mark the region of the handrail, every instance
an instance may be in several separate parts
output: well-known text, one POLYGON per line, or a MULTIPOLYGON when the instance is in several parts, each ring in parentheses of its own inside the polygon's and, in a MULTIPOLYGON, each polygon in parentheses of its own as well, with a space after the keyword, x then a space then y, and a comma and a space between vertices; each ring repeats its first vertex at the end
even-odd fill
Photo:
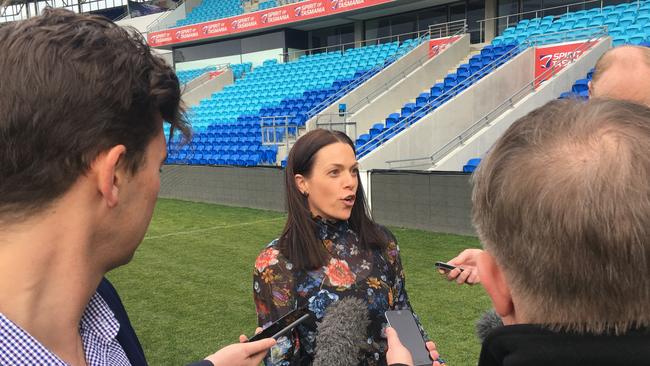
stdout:
MULTIPOLYGON (((332 104, 337 100, 346 95, 351 91, 382 70, 389 65, 393 64, 398 59, 405 56, 414 50, 416 47, 413 48, 403 55, 397 53, 391 56, 382 63, 375 66, 356 78, 350 83, 338 90, 338 91, 310 109, 306 114, 306 121, 310 120, 326 107, 332 104)), ((463 22, 464 26, 456 31, 451 37, 458 35, 466 31, 467 27, 465 19, 460 21, 448 22, 451 23, 463 22)), ((429 30, 421 35, 418 39, 419 40, 418 45, 430 36, 429 30)), ((407 66, 407 68, 411 66, 414 64, 407 66)), ((372 94, 377 90, 373 90, 372 94)))
MULTIPOLYGON (((402 79, 412 72, 420 66, 424 64, 430 57, 428 53, 421 57, 411 64, 406 66, 405 68, 392 78, 370 92, 366 96, 362 98, 348 109, 348 113, 353 114, 355 113, 363 107, 371 103, 372 100, 378 95, 382 93, 387 90, 387 86, 395 84, 397 80, 402 79)), ((457 36, 459 34, 455 34, 449 37, 457 36)), ((462 32, 466 31, 466 27, 462 32)))
POLYGON ((360 41, 356 41, 327 46, 320 47, 302 50, 297 50, 279 54, 286 62, 290 62, 304 55, 308 55, 326 53, 339 51, 343 51, 350 49, 368 46, 368 45, 379 44, 384 40, 389 39, 397 39, 398 41, 401 39, 411 39, 414 37, 406 38, 408 36, 416 35, 418 36, 413 38, 419 38, 421 34, 428 34, 428 31, 418 31, 377 38, 360 41), (300 56, 295 56, 296 54, 300 54, 300 56), (322 52, 316 52, 318 51, 324 51, 322 52))
MULTIPOLYGON (((326 107, 330 105, 343 96, 363 83, 371 77, 389 65, 393 63, 398 59, 413 51, 416 47, 413 48, 403 55, 396 53, 388 58, 382 63, 374 66, 363 74, 354 79, 353 81, 342 88, 335 93, 324 100, 310 110, 306 114, 308 120, 317 114, 326 107)), ((427 36, 423 36, 419 38, 422 40, 427 36)), ((428 37, 428 31, 426 34, 428 37)))
POLYGON ((473 73, 467 78, 462 81, 433 100, 428 102, 424 105, 413 111, 412 114, 389 128, 385 129, 379 134, 357 149, 359 152, 363 152, 366 148, 377 145, 385 137, 392 133, 397 133, 403 129, 407 128, 414 121, 416 117, 421 118, 423 112, 425 116, 434 104, 441 105, 448 99, 458 94, 458 92, 473 84, 476 80, 480 79, 479 75, 489 72, 499 67, 502 61, 508 60, 508 59, 529 47, 526 43, 517 45, 510 50, 479 70, 473 73))
POLYGON ((169 16, 175 11, 182 5, 185 3, 185 0, 181 0, 177 2, 171 2, 175 5, 167 11, 161 13, 159 17, 158 17, 147 26, 147 32, 152 32, 160 30, 167 28, 165 27, 160 28, 159 25, 163 20, 169 16))
MULTIPOLYGON (((386 90, 386 85, 393 85, 396 79, 400 79, 407 75, 421 65, 422 65, 422 60, 429 57, 428 53, 413 63, 408 65, 395 76, 370 92, 347 110, 347 115, 351 115, 355 113, 364 106, 370 103, 375 96, 386 90), (361 105, 365 100, 365 104, 361 105)), ((336 100, 340 99, 339 92, 332 97, 325 100, 308 112, 308 120, 312 118, 313 116, 318 114, 318 111, 322 110, 323 105, 329 106, 336 100), (312 112, 317 111, 316 114, 312 112)), ((448 37, 453 37, 463 33, 467 30, 466 20, 461 20, 465 26, 448 37)), ((393 55, 394 60, 390 60, 385 63, 392 64, 395 60, 402 56, 393 55)), ((365 75, 359 77, 360 84, 366 81, 365 75)), ((422 39, 424 39, 431 34, 427 33, 422 39)), ((351 89, 346 88, 344 95, 351 89)), ((371 70, 367 73, 374 72, 374 70, 371 70)), ((386 66, 382 66, 383 69, 386 66)))
MULTIPOLYGON (((534 91, 539 82, 543 81, 547 78, 554 75, 561 69, 560 65, 554 65, 548 69, 521 88, 499 105, 476 121, 457 136, 444 145, 429 156, 416 158, 402 159, 386 161, 389 165, 397 163, 402 163, 420 161, 427 161, 420 164, 411 164, 399 168, 406 168, 423 165, 435 166, 441 160, 487 125, 493 121, 496 117, 500 116, 507 110, 513 107, 516 103, 520 101, 532 91, 534 91)), ((584 43, 575 48, 572 52, 586 51, 592 48, 592 41, 598 40, 607 35, 606 27, 599 27, 583 28, 586 29, 601 29, 602 31, 594 34, 584 43)), ((530 42, 536 44, 535 39, 530 42)), ((562 33, 568 33, 569 31, 562 33)))

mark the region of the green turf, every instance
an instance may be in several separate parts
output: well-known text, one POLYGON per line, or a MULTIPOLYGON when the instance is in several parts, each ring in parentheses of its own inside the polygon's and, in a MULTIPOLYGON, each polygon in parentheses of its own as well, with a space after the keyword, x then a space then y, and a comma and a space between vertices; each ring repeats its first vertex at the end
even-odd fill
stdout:
MULTIPOLYGON (((119 291, 151 365, 180 365, 202 358, 223 346, 236 341, 239 334, 251 334, 257 323, 252 298, 252 271, 254 260, 261 249, 279 234, 284 224, 285 215, 275 212, 172 200, 160 199, 147 235, 131 263, 112 272, 108 276, 119 291)), ((480 287, 459 286, 445 281, 431 269, 434 261, 449 259, 465 248, 479 246, 476 238, 397 228, 391 228, 399 241, 406 274, 406 285, 412 305, 420 317, 425 327, 450 365, 475 365, 480 347, 474 333, 474 323, 481 312, 490 307, 489 300, 480 287)))

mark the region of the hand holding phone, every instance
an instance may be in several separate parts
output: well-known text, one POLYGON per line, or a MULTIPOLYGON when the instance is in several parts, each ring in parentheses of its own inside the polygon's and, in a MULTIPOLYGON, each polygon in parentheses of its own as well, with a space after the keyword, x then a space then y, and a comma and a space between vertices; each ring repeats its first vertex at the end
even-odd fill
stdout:
POLYGON ((267 338, 274 338, 276 340, 287 333, 296 326, 313 316, 305 306, 292 311, 286 314, 259 333, 251 337, 247 342, 252 342, 267 338))
POLYGON ((445 263, 443 262, 436 262, 436 268, 443 271, 449 281, 455 281, 459 284, 464 284, 464 283, 472 285, 480 282, 478 270, 478 261, 483 251, 480 249, 466 249, 457 256, 445 263), (454 268, 458 268, 458 270, 454 270, 454 268))
MULTIPOLYGON (((448 273, 453 270, 459 267, 457 267, 451 264, 439 261, 437 262, 435 262, 434 266, 439 270, 443 271, 446 273, 448 273)), ((460 271, 463 271, 462 267, 461 269, 460 267, 460 271)))
POLYGON ((395 310, 393 311, 386 311, 385 316, 388 322, 389 326, 393 328, 397 333, 402 344, 407 348, 411 355, 415 366, 431 366, 433 361, 428 350, 419 328, 411 311, 407 310, 395 310))

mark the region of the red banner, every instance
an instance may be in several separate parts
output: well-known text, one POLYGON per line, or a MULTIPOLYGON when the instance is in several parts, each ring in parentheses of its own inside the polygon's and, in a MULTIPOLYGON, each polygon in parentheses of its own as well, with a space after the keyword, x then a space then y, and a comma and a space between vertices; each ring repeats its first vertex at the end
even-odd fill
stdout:
POLYGON ((580 41, 578 42, 566 43, 535 48, 535 59, 536 61, 535 70, 536 87, 543 81, 548 79, 557 73, 569 64, 573 62, 598 42, 596 41, 580 41))
POLYGON ((321 17, 391 2, 395 0, 309 0, 271 9, 218 20, 155 32, 151 32, 147 35, 149 46, 156 47, 190 41, 206 39, 219 36, 266 28, 298 21, 321 17))
POLYGON ((447 37, 443 38, 433 39, 429 41, 429 59, 437 55, 442 51, 449 45, 457 41, 461 36, 454 36, 452 37, 447 37))

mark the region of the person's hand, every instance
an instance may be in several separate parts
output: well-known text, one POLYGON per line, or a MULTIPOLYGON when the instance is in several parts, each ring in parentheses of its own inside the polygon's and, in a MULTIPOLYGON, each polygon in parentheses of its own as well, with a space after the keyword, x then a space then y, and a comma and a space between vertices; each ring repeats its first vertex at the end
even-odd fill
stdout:
MULTIPOLYGON (((414 365, 411 355, 407 348, 402 345, 396 331, 393 328, 389 327, 385 329, 388 345, 388 349, 386 355, 387 365, 402 364, 410 366, 414 365)), ((432 360, 436 360, 431 364, 434 366, 438 366, 445 365, 438 362, 439 354, 434 343, 430 341, 425 344, 432 360)))
POLYGON ((391 327, 387 327, 385 331, 386 336, 388 345, 388 349, 386 355, 387 365, 402 364, 410 366, 414 365, 411 355, 407 348, 402 345, 396 331, 391 327))
POLYGON ((458 267, 460 267, 446 273, 448 281, 455 281, 459 284, 466 283, 472 285, 480 282, 480 279, 477 266, 478 258, 483 251, 480 249, 466 249, 457 256, 449 261, 448 263, 458 267))
POLYGON ((440 357, 436 346, 432 341, 428 341, 427 343, 426 341, 426 346, 429 351, 429 355, 433 361, 434 359, 433 366, 440 366, 445 364, 439 361, 440 357))
MULTIPOLYGON (((262 361, 270 348, 276 344, 276 341, 272 338, 267 338, 255 342, 234 344, 225 347, 213 354, 204 359, 211 361, 214 366, 258 366, 262 361)), ((243 342, 248 339, 242 335, 240 338, 240 342, 245 339, 243 342)))
MULTIPOLYGON (((239 336, 239 342, 242 343, 248 342, 248 340, 247 336, 246 336, 242 334, 242 335, 239 336)), ((260 334, 258 333, 262 332, 263 328, 259 327, 257 327, 255 331, 255 335, 260 334)))

